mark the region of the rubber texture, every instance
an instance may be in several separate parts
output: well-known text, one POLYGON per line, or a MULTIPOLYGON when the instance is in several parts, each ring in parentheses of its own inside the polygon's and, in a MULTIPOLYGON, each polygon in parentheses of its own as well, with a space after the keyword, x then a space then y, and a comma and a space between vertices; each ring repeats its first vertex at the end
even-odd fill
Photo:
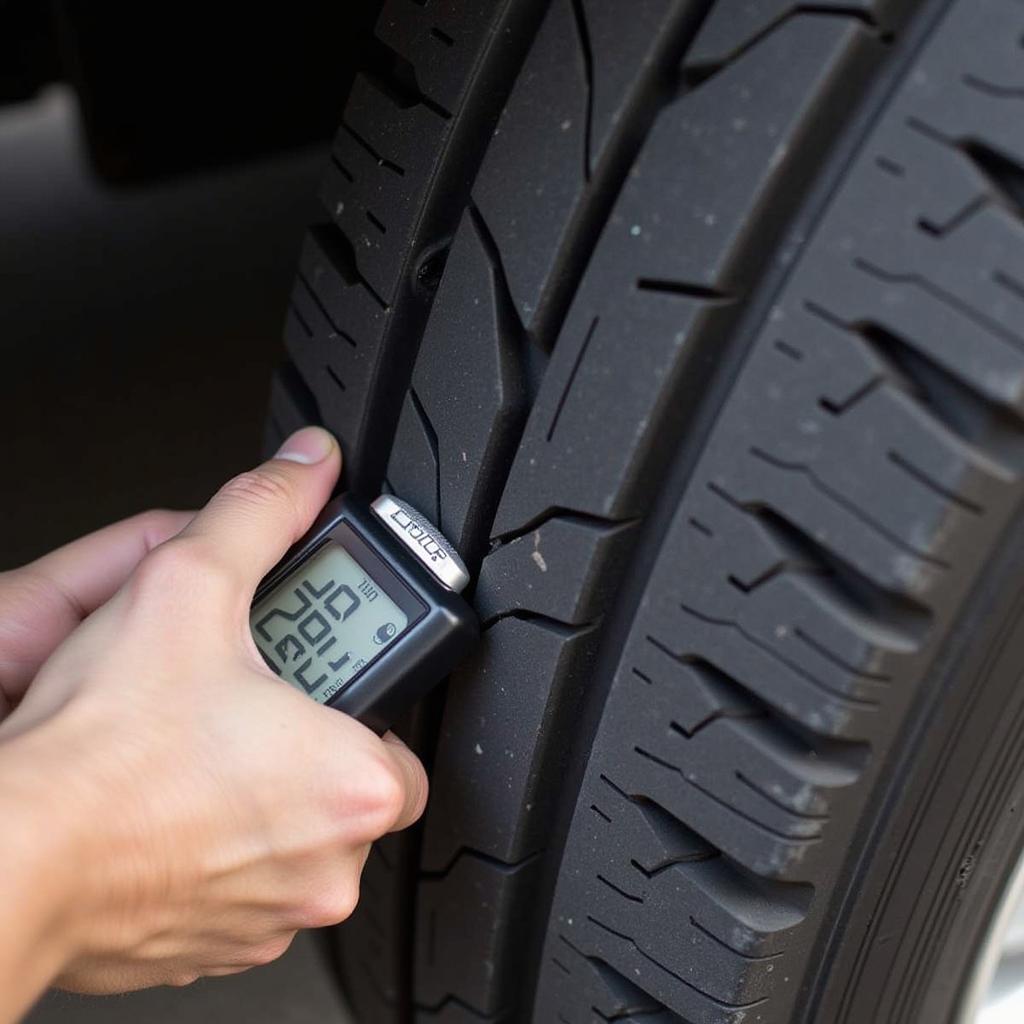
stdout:
POLYGON ((343 440, 348 485, 369 495, 383 484, 433 518, 469 564, 485 632, 479 650, 406 728, 432 770, 432 799, 422 828, 380 843, 368 863, 360 908, 338 937, 344 979, 360 1021, 787 1022, 810 1016, 832 979, 820 964, 851 891, 855 865, 868 863, 894 783, 886 768, 920 730, 936 666, 951 662, 979 586, 1013 548, 1004 534, 1020 510, 1024 403, 1024 128, 1017 114, 1024 15, 1011 0, 821 2, 668 0, 452 3, 390 0, 378 25, 383 57, 353 88, 322 193, 328 217, 308 237, 285 333, 291 361, 275 380, 269 443, 302 422, 325 422, 343 440))

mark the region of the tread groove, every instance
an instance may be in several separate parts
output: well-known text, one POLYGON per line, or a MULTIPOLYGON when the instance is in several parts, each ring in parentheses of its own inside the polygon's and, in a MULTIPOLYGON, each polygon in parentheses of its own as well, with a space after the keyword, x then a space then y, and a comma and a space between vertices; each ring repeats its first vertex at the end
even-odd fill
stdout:
MULTIPOLYGON (((738 770, 734 772, 734 776, 740 783, 767 803, 785 813, 809 822, 827 822, 831 815, 812 813, 801 810, 766 791, 763 787, 749 778, 746 774, 738 770)), ((812 837, 821 838, 820 830, 812 837)))
POLYGON ((640 988, 602 957, 587 954, 578 948, 563 934, 559 934, 559 939, 578 957, 587 963, 598 976, 619 1007, 609 1016, 593 1005, 590 1010, 603 1020, 612 1022, 636 1020, 646 1016, 659 1015, 659 1024, 688 1024, 681 1017, 669 1010, 660 1002, 640 988))
POLYGON ((414 386, 410 386, 408 393, 409 397, 429 444, 434 466, 434 484, 433 523, 438 524, 442 522, 441 507, 441 470, 438 434, 414 386))
POLYGON ((786 657, 736 622, 730 619, 711 616, 687 604, 683 603, 678 606, 682 612, 700 622, 710 625, 723 627, 739 634, 743 639, 794 674, 833 699, 850 707, 867 711, 877 708, 879 701, 861 696, 854 696, 841 690, 837 690, 797 663, 786 657))
POLYGON ((487 619, 481 623, 481 632, 486 633, 499 623, 511 619, 538 624, 562 636, 567 639, 585 634, 596 627, 597 621, 588 622, 580 624, 569 623, 546 614, 525 608, 515 608, 497 614, 487 619))
POLYGON ((332 223, 311 226, 309 233, 331 264, 338 276, 349 285, 358 285, 364 288, 377 305, 386 312, 389 308, 388 303, 379 295, 360 273, 353 245, 341 229, 332 223))
POLYGON ((1017 99, 1024 98, 1024 87, 1008 86, 1000 85, 981 78, 971 73, 968 73, 962 76, 961 81, 970 88, 974 89, 994 98, 1005 99, 1017 99))
POLYGON ((644 898, 630 893, 608 880, 604 875, 598 873, 596 877, 598 881, 627 901, 636 904, 644 904, 644 898))
POLYGON ((421 870, 418 875, 422 879, 442 879, 448 876, 457 865, 464 859, 472 859, 484 864, 503 874, 515 873, 541 856, 544 851, 538 850, 513 863, 509 863, 489 854, 462 845, 441 869, 429 871, 421 870))
POLYGON ((584 5, 584 0, 571 0, 577 35, 584 66, 586 85, 586 100, 585 123, 583 138, 583 180, 589 183, 592 176, 592 148, 594 85, 594 61, 584 5))
POLYGON ((406 170, 395 162, 385 157, 359 132, 343 121, 341 126, 348 136, 370 156, 379 167, 387 169, 399 177, 405 177, 406 170))
POLYGON ((943 239, 965 224, 988 206, 990 199, 986 196, 979 196, 970 200, 959 210, 942 223, 936 222, 926 217, 919 218, 917 223, 923 231, 939 239, 943 239))
POLYGON ((638 291, 680 296, 708 303, 719 304, 730 304, 737 301, 736 296, 717 288, 696 283, 656 278, 639 278, 636 282, 636 287, 638 291))
POLYGON ((311 339, 314 335, 314 332, 306 319, 304 318, 292 299, 289 303, 288 311, 295 319, 306 336, 311 339))
POLYGON ((743 592, 749 593, 781 573, 793 572, 810 577, 812 583, 820 592, 820 600, 841 608, 854 617, 874 646, 901 651, 914 651, 923 644, 931 627, 932 615, 926 607, 909 596, 884 588, 778 511, 764 504, 740 503, 718 485, 710 484, 709 489, 729 504, 752 518, 763 529, 783 559, 764 576, 747 584, 737 581, 743 592))
POLYGON ((932 358, 924 346, 872 321, 846 322, 816 303, 807 302, 804 308, 832 326, 856 336, 868 349, 882 370, 887 383, 900 388, 918 404, 938 428, 994 464, 1002 474, 1009 476, 1024 468, 1024 420, 1016 410, 983 394, 932 358))
POLYGON ((342 162, 333 151, 329 158, 331 163, 346 180, 352 185, 355 181, 354 175, 342 162))
POLYGON ((942 485, 910 461, 906 456, 895 450, 890 450, 887 454, 888 460, 897 466, 926 489, 943 499, 957 506, 966 512, 976 516, 985 515, 984 507, 962 495, 942 485))
MULTIPOLYGON (((772 744, 789 762, 795 757, 817 766, 832 765, 845 772, 850 765, 861 766, 867 758, 867 748, 860 742, 825 737, 804 726, 769 703, 732 675, 722 670, 703 654, 695 653, 678 654, 657 638, 648 635, 648 642, 668 658, 695 674, 704 688, 714 695, 719 708, 688 731, 675 722, 671 724, 691 740, 715 720, 732 719, 761 722, 763 730, 772 732, 772 744)), ((808 771, 806 777, 809 782, 818 780, 820 773, 808 771)))
POLYGON ((779 15, 720 59, 706 64, 696 63, 684 64, 679 91, 683 94, 699 87, 739 60, 765 40, 791 21, 801 17, 811 16, 829 18, 838 18, 860 22, 866 29, 882 41, 889 41, 889 33, 882 31, 878 21, 866 10, 852 5, 848 7, 809 3, 797 3, 779 15))
POLYGON ((711 8, 714 0, 680 0, 673 6, 670 18, 631 90, 619 117, 617 131, 596 160, 589 155, 590 175, 584 196, 574 213, 533 320, 532 331, 550 348, 563 323, 589 258, 658 114, 675 95, 679 64, 711 8))
POLYGON ((305 276, 299 271, 297 278, 324 318, 333 334, 341 338, 354 348, 358 347, 354 338, 338 325, 305 276))
POLYGON ((563 507, 553 506, 546 509, 523 526, 511 532, 492 538, 492 550, 510 543, 536 531, 552 521, 561 520, 578 525, 606 531, 620 528, 638 523, 638 518, 613 519, 586 512, 563 507))
POLYGON ((698 921, 692 914, 689 919, 691 926, 703 934, 713 942, 749 963, 760 963, 773 961, 785 955, 784 951, 763 955, 752 955, 727 943, 698 921))
POLYGON ((968 139, 960 143, 958 148, 968 157, 988 184, 993 198, 1003 206, 1019 220, 1024 222, 1024 167, 995 148, 975 139, 968 139))
POLYGON ((335 370, 330 364, 326 364, 324 368, 326 372, 338 388, 343 392, 348 390, 346 386, 335 370))
POLYGON ((552 441, 560 418, 576 377, 599 322, 599 318, 594 316, 577 353, 563 389, 558 401, 547 432, 546 439, 549 443, 552 441))
POLYGON ((747 812, 741 810, 692 778, 679 766, 647 750, 639 745, 634 745, 634 752, 646 760, 676 774, 691 787, 713 803, 746 822, 757 830, 789 843, 807 845, 820 841, 820 834, 810 835, 800 835, 780 830, 766 824, 747 812))
POLYGON ((895 272, 887 270, 867 260, 858 257, 854 261, 854 266, 868 275, 886 283, 911 285, 925 292, 944 305, 967 318, 988 333, 1012 346, 1019 353, 1024 352, 1024 337, 1009 330, 977 309, 971 306, 916 272, 895 272))
POLYGON ((751 456, 781 471, 799 474, 806 477, 814 488, 830 499, 838 506, 890 543, 918 559, 945 570, 951 568, 949 563, 928 550, 909 543, 889 530, 863 510, 830 487, 808 466, 802 463, 788 461, 775 456, 754 445, 748 450, 751 456))
POLYGON ((627 944, 642 958, 671 977, 679 983, 695 992, 704 999, 725 1010, 748 1010, 764 1003, 765 999, 760 999, 743 1002, 732 1002, 721 1000, 688 980, 673 970, 646 951, 627 933, 621 932, 591 915, 587 915, 587 920, 601 930, 627 944))
MULTIPOLYGON (((407 110, 421 105, 446 122, 451 120, 453 113, 424 93, 419 84, 414 66, 405 58, 390 49, 387 53, 387 67, 377 67, 363 72, 364 76, 372 83, 377 90, 401 110, 407 110)), ((447 39, 449 47, 454 41, 449 36, 433 27, 430 32, 431 37, 443 42, 447 39)))

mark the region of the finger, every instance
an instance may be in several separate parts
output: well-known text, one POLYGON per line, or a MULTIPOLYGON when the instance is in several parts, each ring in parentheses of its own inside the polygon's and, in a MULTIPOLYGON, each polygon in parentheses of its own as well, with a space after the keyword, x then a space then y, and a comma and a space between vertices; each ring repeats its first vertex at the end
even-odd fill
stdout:
MULTIPOLYGON (((147 553, 183 529, 195 514, 190 512, 151 511, 126 519, 65 545, 20 569, 5 574, 0 585, 0 688, 5 692, 7 705, 17 702, 48 656, 86 617, 111 598, 147 553)), ((0 695, 0 718, 4 717, 4 698, 0 695)))
POLYGON ((399 831, 411 825, 420 818, 425 808, 428 795, 428 782, 425 770, 420 760, 399 737, 389 732, 382 737, 386 750, 399 771, 404 782, 403 790, 405 795, 404 804, 391 831, 399 831))
POLYGON ((307 427, 291 436, 272 460, 226 483, 182 534, 183 538, 201 539, 216 550, 219 561, 229 569, 240 583, 254 586, 308 528, 329 498, 340 472, 341 460, 340 451, 332 436, 321 428, 307 427))
POLYGON ((32 575, 49 585, 53 601, 69 606, 83 618, 108 600, 125 581, 146 554, 184 529, 196 514, 191 511, 152 510, 115 523, 61 547, 31 563, 18 572, 32 575))

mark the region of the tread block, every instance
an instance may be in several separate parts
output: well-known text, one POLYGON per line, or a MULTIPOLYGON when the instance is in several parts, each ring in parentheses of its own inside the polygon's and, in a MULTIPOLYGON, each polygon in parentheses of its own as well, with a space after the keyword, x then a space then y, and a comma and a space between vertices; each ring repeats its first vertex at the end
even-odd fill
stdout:
MULTIPOLYGON (((1011 203, 1015 171, 988 157, 984 133, 974 137, 979 148, 965 154, 942 115, 976 102, 960 100, 962 55, 985 51, 979 25, 1008 53, 1020 37, 1020 12, 988 0, 983 7, 953 5, 805 241, 687 481, 614 676, 566 847, 546 945, 535 1013, 578 1019, 594 981, 554 965, 568 939, 584 957, 599 959, 683 1019, 726 1019, 743 1010, 771 1022, 791 1019, 804 988, 805 937, 815 935, 827 902, 812 895, 839 871, 883 764, 869 750, 888 750, 943 638, 1024 493, 1020 456, 1024 427, 1017 406, 1024 348, 1013 339, 1012 298, 995 299, 997 272, 1023 257, 1024 237, 1011 203), (724 942, 702 968, 700 981, 729 966, 736 971, 724 1006, 720 990, 682 987, 677 935, 644 916, 671 898, 647 899, 645 857, 665 855, 651 840, 652 822, 665 849, 682 850, 655 878, 725 866, 737 873, 692 893, 676 888, 676 918, 707 925, 699 900, 708 896, 721 916, 708 930, 724 942), (728 924, 743 921, 746 884, 759 891, 766 906, 793 914, 783 929, 736 942, 728 924), (936 119, 940 135, 918 129, 923 109, 936 119), (963 268, 976 268, 981 285, 968 284, 963 268), (1008 19, 1000 31, 988 17, 1008 19)), ((709 86, 737 68, 746 55, 706 80, 709 86)), ((1004 134, 999 151, 1013 154, 1014 141, 1004 134)))
POLYGON ((357 266, 363 278, 386 303, 393 302, 419 211, 422 186, 429 177, 439 142, 447 135, 448 127, 444 119, 421 103, 404 109, 375 82, 362 76, 356 78, 344 118, 332 148, 332 162, 320 197, 333 220, 353 242, 357 266))
POLYGON ((522 321, 528 328, 557 254, 560 237, 558 229, 566 224, 584 186, 583 169, 587 156, 587 67, 579 38, 571 0, 554 0, 503 112, 473 190, 474 199, 505 258, 510 290, 522 321), (513 163, 520 169, 516 188, 510 188, 507 168, 513 163), (537 88, 543 83, 544 102, 538 102, 537 88))
POLYGON ((586 683, 587 668, 596 638, 593 627, 574 629, 549 621, 505 618, 487 629, 476 652, 454 674, 449 685, 449 698, 433 771, 433 794, 423 841, 422 864, 426 872, 438 872, 465 846, 508 863, 519 862, 543 847, 547 840, 547 820, 556 792, 547 773, 556 771, 565 754, 564 736, 586 683))
POLYGON ((567 948, 551 961, 584 993, 580 1004, 566 1007, 559 1011, 558 1019, 567 1024, 590 1024, 594 1012, 604 1020, 630 1022, 638 1024, 690 1024, 681 1017, 671 1011, 598 956, 587 955, 572 947, 563 939, 567 948), (584 1004, 588 1009, 580 1010, 584 1004))
POLYGON ((394 869, 401 837, 391 834, 374 844, 362 874, 360 899, 354 913, 337 931, 337 944, 341 954, 346 992, 352 1005, 364 1019, 384 1022, 399 1012, 402 996, 397 984, 401 974, 399 965, 406 953, 393 942, 393 937, 402 926, 405 910, 402 904, 400 882, 394 869))
POLYGON ((523 609, 571 625, 583 625, 601 615, 612 596, 610 581, 617 578, 632 545, 634 523, 611 525, 568 515, 553 517, 525 535, 499 547, 484 560, 474 596, 475 606, 483 621, 523 609))
POLYGON ((437 434, 432 421, 428 418, 421 400, 413 387, 406 396, 400 416, 386 478, 396 494, 408 501, 436 524, 440 521, 439 482, 439 458, 437 434))
POLYGON ((531 415, 499 509, 494 531, 497 536, 522 530, 547 505, 619 520, 642 513, 635 486, 651 447, 650 431, 661 425, 669 394, 677 417, 686 392, 674 386, 689 356, 686 341, 703 319, 726 306, 743 277, 729 268, 738 245, 747 243, 784 177, 792 134, 841 76, 850 43, 862 30, 835 18, 807 18, 790 21, 700 88, 668 105, 658 118, 612 214, 566 322, 531 415), (771 118, 759 117, 760 104, 773 112, 771 118), (677 158, 684 139, 688 159, 677 158), (652 195, 661 197, 656 212, 649 200, 652 195))
POLYGON ((387 314, 349 265, 344 239, 333 227, 327 226, 308 232, 300 256, 299 274, 292 296, 292 312, 286 325, 286 348, 314 396, 324 424, 345 442, 347 474, 358 473, 366 410, 377 368, 377 342, 387 314))
POLYGON ((676 27, 680 21, 688 23, 697 17, 703 5, 697 0, 682 4, 666 0, 635 0, 630 5, 629 19, 623 19, 620 7, 600 0, 579 0, 582 31, 587 40, 590 57, 590 104, 588 134, 590 175, 602 158, 615 131, 626 123, 630 115, 630 99, 642 68, 654 59, 654 50, 667 43, 677 47, 686 33, 680 33, 676 27))
MULTIPOLYGON (((701 835, 736 863, 760 876, 795 883, 807 879, 820 862, 821 842, 835 808, 841 805, 841 791, 859 780, 864 757, 857 748, 837 749, 825 760, 813 749, 792 741, 771 718, 710 712, 711 721, 689 738, 673 717, 665 687, 656 705, 639 685, 632 685, 608 709, 621 716, 620 749, 603 763, 604 773, 624 792, 652 800, 681 822, 700 822, 701 835), (737 749, 744 752, 742 767, 735 764, 737 749)), ((686 693, 685 684, 674 688, 677 698, 686 693)), ((683 681, 664 676, 670 683, 683 681)))
POLYGON ((410 0, 387 0, 375 28, 378 38, 393 51, 387 63, 371 75, 358 76, 348 100, 321 191, 323 206, 351 242, 359 272, 387 305, 395 300, 410 251, 416 252, 415 237, 424 195, 441 160, 456 117, 466 97, 466 91, 496 13, 495 3, 431 3, 429 9, 410 0))
POLYGON ((616 6, 590 0, 559 0, 552 4, 505 109, 474 187, 474 198, 503 253, 513 301, 525 326, 530 329, 547 290, 560 284, 556 268, 564 247, 573 243, 579 217, 587 218, 593 179, 616 131, 644 129, 634 106, 651 89, 646 76, 661 47, 681 35, 674 26, 694 19, 701 6, 699 0, 680 5, 664 0, 634 0, 627 19, 616 6), (507 168, 512 164, 519 168, 520 187, 509 189, 507 168))
MULTIPOLYGON (((469 4, 433 1, 428 5, 412 0, 385 0, 377 28, 379 43, 370 48, 367 72, 358 77, 349 96, 320 191, 330 222, 315 229, 305 255, 316 265, 304 270, 305 283, 329 313, 329 324, 290 317, 286 333, 289 351, 322 406, 325 424, 338 435, 346 451, 345 484, 362 491, 378 489, 417 344, 429 311, 432 285, 420 276, 421 261, 444 246, 456 229, 483 146, 538 15, 539 0, 482 0, 469 4), (343 353, 334 342, 338 337, 349 339, 357 353, 343 353), (327 249, 328 259, 320 259, 314 251, 327 249)), ((308 296, 296 295, 295 304, 308 310, 308 296)))
POLYGON ((405 86, 413 86, 434 104, 450 112, 456 110, 463 101, 468 73, 492 24, 497 5, 491 0, 431 0, 427 5, 415 0, 386 0, 376 27, 376 35, 409 65, 400 72, 408 79, 412 70, 415 78, 405 86))
MULTIPOLYGON (((487 859, 467 849, 438 877, 425 878, 420 884, 417 904, 418 914, 415 947, 416 1004, 423 1010, 443 1010, 453 1003, 487 1019, 501 1019, 505 1009, 500 1001, 505 992, 513 991, 523 978, 519 972, 520 953, 528 931, 529 915, 521 911, 528 905, 537 879, 539 861, 535 859, 514 866, 487 859)), ((431 1020, 462 1020, 456 1011, 454 1017, 425 1017, 431 1020)))
POLYGON ((787 19, 799 15, 812 6, 817 13, 843 15, 860 12, 866 18, 875 18, 881 8, 894 6, 884 0, 827 0, 809 5, 797 0, 718 0, 712 6, 685 58, 684 69, 691 74, 708 74, 720 69, 787 19))
POLYGON ((444 533, 460 552, 467 555, 475 526, 493 499, 489 492, 496 472, 504 469, 510 442, 515 442, 525 406, 521 341, 503 314, 503 292, 498 276, 471 216, 465 216, 452 246, 413 376, 388 469, 388 476, 398 493, 433 516, 444 533), (424 420, 436 437, 436 450, 424 461, 430 447, 423 442, 424 420))
MULTIPOLYGON (((1018 415, 1024 414, 1024 382, 1020 360, 1024 339, 1019 324, 1020 299, 1011 284, 1024 274, 1021 219, 964 147, 972 140, 985 140, 985 145, 1024 167, 1024 133, 1016 118, 999 115, 1003 101, 965 84, 966 73, 953 89, 955 97, 931 84, 954 57, 948 44, 934 52, 917 82, 909 83, 899 99, 899 114, 888 120, 872 141, 873 168, 851 181, 851 203, 830 214, 834 232, 808 291, 829 297, 827 308, 842 323, 876 322, 918 348, 985 397, 1018 415), (881 195, 891 218, 871 239, 861 238, 855 220, 855 204, 881 195), (854 237, 859 241, 856 254, 841 243, 854 237), (887 297, 882 305, 873 300, 881 284, 887 297), (963 275, 963 265, 977 267, 977 274, 963 275), (958 258, 945 258, 953 250, 958 258)), ((1012 81, 1015 44, 1009 36, 994 47, 979 37, 992 31, 992 23, 982 19, 965 27, 958 63, 986 58, 988 76, 1012 81)), ((992 16, 1009 25, 1008 11, 993 12, 992 16)))
MULTIPOLYGON (((557 936, 549 945, 552 966, 578 975, 583 960, 599 977, 588 979, 585 971, 575 982, 588 987, 596 980, 616 983, 616 973, 635 980, 641 973, 661 980, 647 991, 659 1005, 690 1019, 702 1019, 711 1004, 750 1004, 765 997, 797 925, 804 919, 811 892, 808 886, 765 882, 736 865, 647 796, 630 796, 606 776, 584 792, 590 812, 582 822, 593 848, 610 851, 585 912, 556 922, 557 936), (722 957, 722 947, 732 950, 734 957, 722 957)), ((569 1008, 582 1002, 577 993, 557 1004, 570 1020, 569 1008)))

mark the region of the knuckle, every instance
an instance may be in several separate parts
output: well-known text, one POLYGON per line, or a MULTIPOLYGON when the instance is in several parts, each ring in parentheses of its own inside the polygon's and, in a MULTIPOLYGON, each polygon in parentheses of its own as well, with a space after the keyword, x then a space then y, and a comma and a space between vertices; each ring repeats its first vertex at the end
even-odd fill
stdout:
POLYGON ((179 537, 168 541, 156 548, 143 559, 133 575, 136 588, 146 594, 154 593, 163 594, 183 584, 190 584, 198 579, 207 578, 216 568, 215 560, 195 539, 179 537))
POLYGON ((358 905, 360 893, 358 877, 333 883, 330 887, 309 902, 301 914, 301 928, 316 928, 325 927, 341 923, 350 917, 358 905))
POLYGON ((179 528, 181 516, 167 509, 153 508, 139 514, 138 521, 146 538, 160 538, 173 536, 179 528))
POLYGON ((406 802, 406 782, 400 770, 387 760, 382 760, 373 770, 367 773, 363 783, 363 797, 369 817, 380 825, 382 831, 386 831, 400 818, 406 802))

